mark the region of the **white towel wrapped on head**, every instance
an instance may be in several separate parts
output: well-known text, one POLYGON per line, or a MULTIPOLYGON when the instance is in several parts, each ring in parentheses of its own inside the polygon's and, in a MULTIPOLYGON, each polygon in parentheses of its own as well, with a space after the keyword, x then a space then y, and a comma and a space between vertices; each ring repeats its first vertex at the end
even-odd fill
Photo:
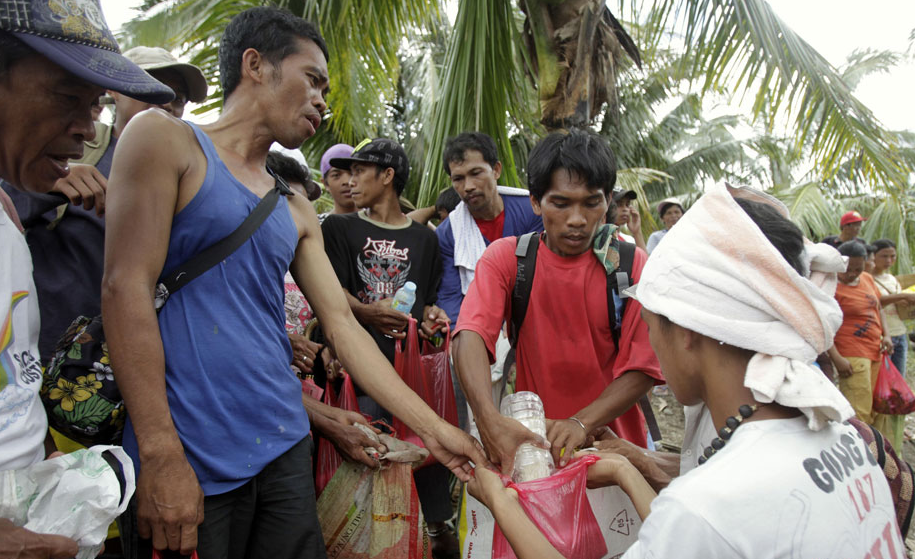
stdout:
MULTIPOLYGON (((744 383, 760 403, 774 402, 799 409, 806 415, 810 429, 820 430, 828 420, 841 421, 855 414, 842 394, 812 363, 818 354, 832 346, 834 336, 842 322, 842 312, 833 296, 836 273, 845 270, 844 260, 833 247, 808 243, 802 259, 814 276, 810 280, 794 270, 737 203, 727 187, 720 185, 709 190, 668 233, 647 261, 635 290, 637 298, 645 308, 683 327, 724 343, 757 352, 748 365, 744 383)), ((745 197, 774 204, 762 193, 751 191, 754 195, 745 197)), ((786 215, 783 204, 779 209, 786 215)))

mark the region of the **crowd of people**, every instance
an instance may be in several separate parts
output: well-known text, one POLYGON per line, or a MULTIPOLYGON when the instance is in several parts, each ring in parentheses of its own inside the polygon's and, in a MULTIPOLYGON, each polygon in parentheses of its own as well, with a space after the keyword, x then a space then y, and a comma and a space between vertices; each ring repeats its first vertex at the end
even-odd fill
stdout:
MULTIPOLYGON (((93 428, 46 412, 38 394, 74 318, 102 316, 106 362, 43 395, 71 411, 99 391, 103 375, 113 375, 124 401, 106 419, 123 421, 122 445, 132 461, 136 488, 117 524, 120 549, 108 549, 130 559, 151 557, 155 548, 210 558, 317 558, 327 556, 316 506, 315 437, 326 438, 346 460, 378 468, 365 427, 396 417, 416 433, 437 462, 412 474, 434 558, 460 556, 451 495, 454 477, 491 510, 519 558, 560 556, 504 483, 522 443, 548 448, 557 468, 590 451, 600 456, 588 472, 589 485, 620 485, 645 523, 626 557, 690 556, 902 557, 909 497, 901 501, 867 443, 868 424, 901 449, 905 418, 875 414, 870 404, 882 353, 890 353, 903 375, 908 341, 897 309, 915 301, 891 273, 897 255, 892 241, 858 239, 863 216, 845 213, 840 234, 817 245, 806 240, 780 202, 756 190, 713 187, 689 209, 677 198, 663 199, 654 208, 663 227, 645 239, 637 192, 616 188, 617 162, 606 140, 577 128, 544 136, 529 153, 526 190, 499 185, 503 165, 492 137, 472 130, 447 139, 440 161, 451 182, 431 208, 412 209, 401 196, 412 172, 404 146, 386 137, 330 147, 319 160, 320 186, 303 163, 272 148, 296 150, 319 129, 326 107, 328 49, 316 26, 279 8, 250 8, 233 17, 221 38, 218 67, 224 104, 216 122, 201 126, 182 119, 186 103, 205 100, 208 80, 200 68, 180 61, 163 48, 137 47, 121 54, 95 0, 64 8, 42 1, 0 0, 0 202, 0 470, 31 470, 80 446, 60 430, 93 428), (448 423, 403 382, 395 368, 395 345, 406 337, 412 318, 430 344, 449 336, 459 424, 448 423), (654 450, 646 393, 665 382, 687 410, 687 436, 680 456, 654 450), (547 420, 545 439, 498 412, 504 387, 539 394, 547 420), (324 404, 319 393, 340 382, 345 371, 354 380, 360 413, 324 404), (394 295, 412 282, 416 300, 408 313, 394 308, 394 295), (319 216, 312 205, 325 189, 334 204, 319 216), (113 124, 98 121, 101 105, 113 104, 113 124), (816 362, 833 364, 836 382, 816 362)), ((37 533, 0 518, 0 557, 75 557, 79 543, 62 535, 37 533)))

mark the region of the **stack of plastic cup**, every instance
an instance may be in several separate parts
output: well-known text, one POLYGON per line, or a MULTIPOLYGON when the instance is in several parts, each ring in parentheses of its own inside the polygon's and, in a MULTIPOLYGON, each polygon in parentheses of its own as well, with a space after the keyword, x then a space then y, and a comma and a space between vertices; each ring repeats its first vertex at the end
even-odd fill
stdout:
MULTIPOLYGON (((539 396, 535 392, 523 391, 506 396, 501 402, 500 411, 502 415, 515 419, 534 433, 546 438, 546 425, 543 404, 539 396)), ((525 443, 520 446, 516 453, 512 478, 516 483, 543 478, 553 474, 554 464, 550 451, 525 443)))

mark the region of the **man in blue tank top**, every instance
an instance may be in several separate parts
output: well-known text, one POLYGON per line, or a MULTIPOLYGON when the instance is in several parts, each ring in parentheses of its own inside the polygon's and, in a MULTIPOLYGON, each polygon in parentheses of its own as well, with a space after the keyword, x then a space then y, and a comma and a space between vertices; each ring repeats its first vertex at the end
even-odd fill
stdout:
POLYGON ((287 267, 314 306, 329 342, 349 372, 371 396, 418 432, 431 452, 462 479, 469 479, 470 461, 486 463, 480 446, 442 420, 406 387, 353 316, 326 255, 315 210, 303 195, 284 197, 254 235, 232 255, 172 295, 157 317, 152 300, 157 278, 232 232, 275 185, 264 164, 273 141, 294 149, 315 132, 326 109, 327 49, 315 26, 277 8, 260 7, 243 11, 226 27, 219 50, 220 73, 225 99, 222 115, 215 123, 199 128, 153 109, 135 117, 120 139, 109 183, 103 311, 111 357, 129 413, 124 443, 139 469, 136 498, 136 533, 157 548, 198 552, 200 557, 305 558, 326 556, 317 521, 311 469, 312 444, 298 380, 290 370, 291 350, 284 330, 283 279, 287 267))

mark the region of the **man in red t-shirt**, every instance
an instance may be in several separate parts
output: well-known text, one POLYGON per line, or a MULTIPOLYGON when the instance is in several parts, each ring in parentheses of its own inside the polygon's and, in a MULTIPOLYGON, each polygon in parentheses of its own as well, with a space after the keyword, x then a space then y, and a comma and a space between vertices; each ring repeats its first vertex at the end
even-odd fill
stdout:
MULTIPOLYGON (((641 305, 630 298, 622 315, 618 349, 614 343, 607 303, 607 275, 618 260, 617 246, 601 245, 607 252, 591 250, 594 239, 612 239, 613 225, 603 225, 609 197, 617 174, 614 157, 605 141, 590 133, 576 130, 566 134, 551 134, 539 142, 529 156, 528 181, 534 212, 542 217, 546 233, 541 237, 527 313, 517 336, 517 389, 535 391, 543 401, 548 423, 547 433, 555 462, 562 466, 595 429, 608 424, 620 436, 644 447, 646 443, 645 420, 636 402, 656 382, 663 382, 657 359, 649 344, 647 328, 640 318, 641 305), (600 226, 611 228, 610 235, 597 235, 600 226)), ((489 367, 501 325, 511 319, 510 303, 517 270, 516 237, 495 240, 478 261, 474 279, 463 302, 454 340, 454 354, 457 371, 490 459, 509 473, 519 444, 538 441, 538 437, 514 420, 501 416, 491 397, 489 367)), ((639 248, 634 258, 631 282, 637 282, 647 256, 639 248)))

